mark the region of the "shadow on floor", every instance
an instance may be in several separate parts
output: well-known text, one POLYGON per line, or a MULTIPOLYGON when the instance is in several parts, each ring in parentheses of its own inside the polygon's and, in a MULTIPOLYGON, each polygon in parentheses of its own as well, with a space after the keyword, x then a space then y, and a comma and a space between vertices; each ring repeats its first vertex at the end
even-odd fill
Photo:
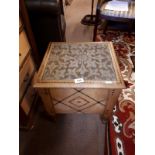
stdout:
POLYGON ((20 139, 20 155, 103 155, 104 153, 105 126, 101 121, 99 116, 98 115, 86 114, 59 114, 56 116, 56 120, 55 122, 49 119, 43 115, 42 111, 38 116, 34 128, 28 131, 20 131, 19 135, 20 139))

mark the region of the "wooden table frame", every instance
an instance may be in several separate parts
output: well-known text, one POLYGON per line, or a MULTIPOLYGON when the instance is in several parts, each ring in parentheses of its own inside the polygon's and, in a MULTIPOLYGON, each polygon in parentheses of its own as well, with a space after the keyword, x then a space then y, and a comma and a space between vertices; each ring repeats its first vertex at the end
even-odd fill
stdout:
MULTIPOLYGON (((52 89, 70 88, 71 89, 77 88, 78 89, 84 88, 88 89, 90 88, 95 90, 98 89, 103 89, 104 91, 108 91, 107 103, 106 104, 104 107, 104 110, 102 114, 101 113, 101 118, 105 120, 109 119, 112 114, 112 111, 115 104, 116 103, 120 93, 123 88, 125 88, 124 82, 122 77, 121 74, 117 60, 115 52, 113 47, 112 42, 109 42, 109 47, 114 69, 116 74, 116 81, 110 81, 109 83, 106 81, 100 81, 86 80, 84 81, 86 82, 77 84, 72 80, 42 80, 43 72, 46 66, 47 61, 50 53, 50 49, 53 43, 50 43, 48 47, 47 51, 42 62, 40 69, 39 69, 36 82, 34 86, 38 91, 38 92, 41 97, 44 104, 46 110, 50 116, 55 116, 56 112, 54 107, 53 98, 51 94, 52 89)), ((64 44, 60 42, 56 44, 64 44)), ((103 42, 98 42, 98 44, 102 43, 103 42)), ((91 44, 95 42, 89 42, 91 44)))

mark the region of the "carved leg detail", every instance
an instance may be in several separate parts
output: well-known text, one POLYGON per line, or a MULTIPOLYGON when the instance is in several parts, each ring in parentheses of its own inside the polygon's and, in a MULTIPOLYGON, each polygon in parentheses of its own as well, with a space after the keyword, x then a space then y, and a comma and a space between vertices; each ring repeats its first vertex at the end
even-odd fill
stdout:
POLYGON ((40 96, 41 96, 42 101, 45 109, 47 113, 46 115, 50 118, 50 116, 52 120, 55 119, 53 120, 57 119, 55 117, 56 113, 55 115, 55 109, 54 108, 52 96, 51 97, 50 90, 48 89, 39 89, 38 91, 40 96))
POLYGON ((104 116, 102 115, 100 115, 101 122, 104 124, 107 124, 108 123, 108 119, 104 118, 104 116))

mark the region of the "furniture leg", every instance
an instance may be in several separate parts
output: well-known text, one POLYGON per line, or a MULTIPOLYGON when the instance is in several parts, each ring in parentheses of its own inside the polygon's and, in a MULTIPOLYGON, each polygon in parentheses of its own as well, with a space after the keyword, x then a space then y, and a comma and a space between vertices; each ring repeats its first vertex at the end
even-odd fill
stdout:
POLYGON ((84 16, 82 20, 81 21, 82 24, 87 25, 94 25, 95 24, 96 16, 92 14, 94 13, 93 12, 94 0, 92 0, 91 10, 91 14, 89 15, 84 16))
POLYGON ((102 116, 101 115, 102 121, 104 120, 105 121, 109 120, 110 116, 112 116, 112 112, 115 104, 117 101, 118 97, 120 93, 120 90, 110 90, 109 92, 107 104, 106 103, 105 109, 102 116))
POLYGON ((105 119, 104 115, 102 115, 104 114, 100 115, 100 119, 103 124, 107 124, 108 123, 108 119, 105 119))
POLYGON ((134 22, 135 21, 130 21, 126 24, 128 24, 128 32, 130 36, 131 33, 133 28, 134 22))
POLYGON ((96 16, 94 30, 93 37, 93 41, 95 41, 97 33, 97 29, 99 21, 99 11, 96 7, 96 16))
POLYGON ((50 90, 48 89, 38 89, 39 94, 41 97, 42 101, 44 105, 44 107, 50 118, 51 116, 53 120, 54 119, 55 121, 55 117, 56 115, 53 103, 52 95, 51 97, 50 90))
POLYGON ((108 21, 106 20, 104 22, 103 33, 104 35, 107 30, 108 25, 108 21))

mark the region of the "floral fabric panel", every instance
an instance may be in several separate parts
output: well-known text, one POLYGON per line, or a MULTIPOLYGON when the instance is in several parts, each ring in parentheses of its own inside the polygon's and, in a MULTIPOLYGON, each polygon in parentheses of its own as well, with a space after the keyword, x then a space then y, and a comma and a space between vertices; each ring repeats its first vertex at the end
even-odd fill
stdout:
POLYGON ((112 60, 110 53, 110 47, 108 42, 104 43, 53 43, 49 50, 50 50, 50 53, 48 59, 42 78, 42 80, 70 80, 78 78, 84 78, 84 80, 89 80, 104 81, 108 80, 109 81, 116 81, 116 77, 115 72, 113 65, 112 60))

